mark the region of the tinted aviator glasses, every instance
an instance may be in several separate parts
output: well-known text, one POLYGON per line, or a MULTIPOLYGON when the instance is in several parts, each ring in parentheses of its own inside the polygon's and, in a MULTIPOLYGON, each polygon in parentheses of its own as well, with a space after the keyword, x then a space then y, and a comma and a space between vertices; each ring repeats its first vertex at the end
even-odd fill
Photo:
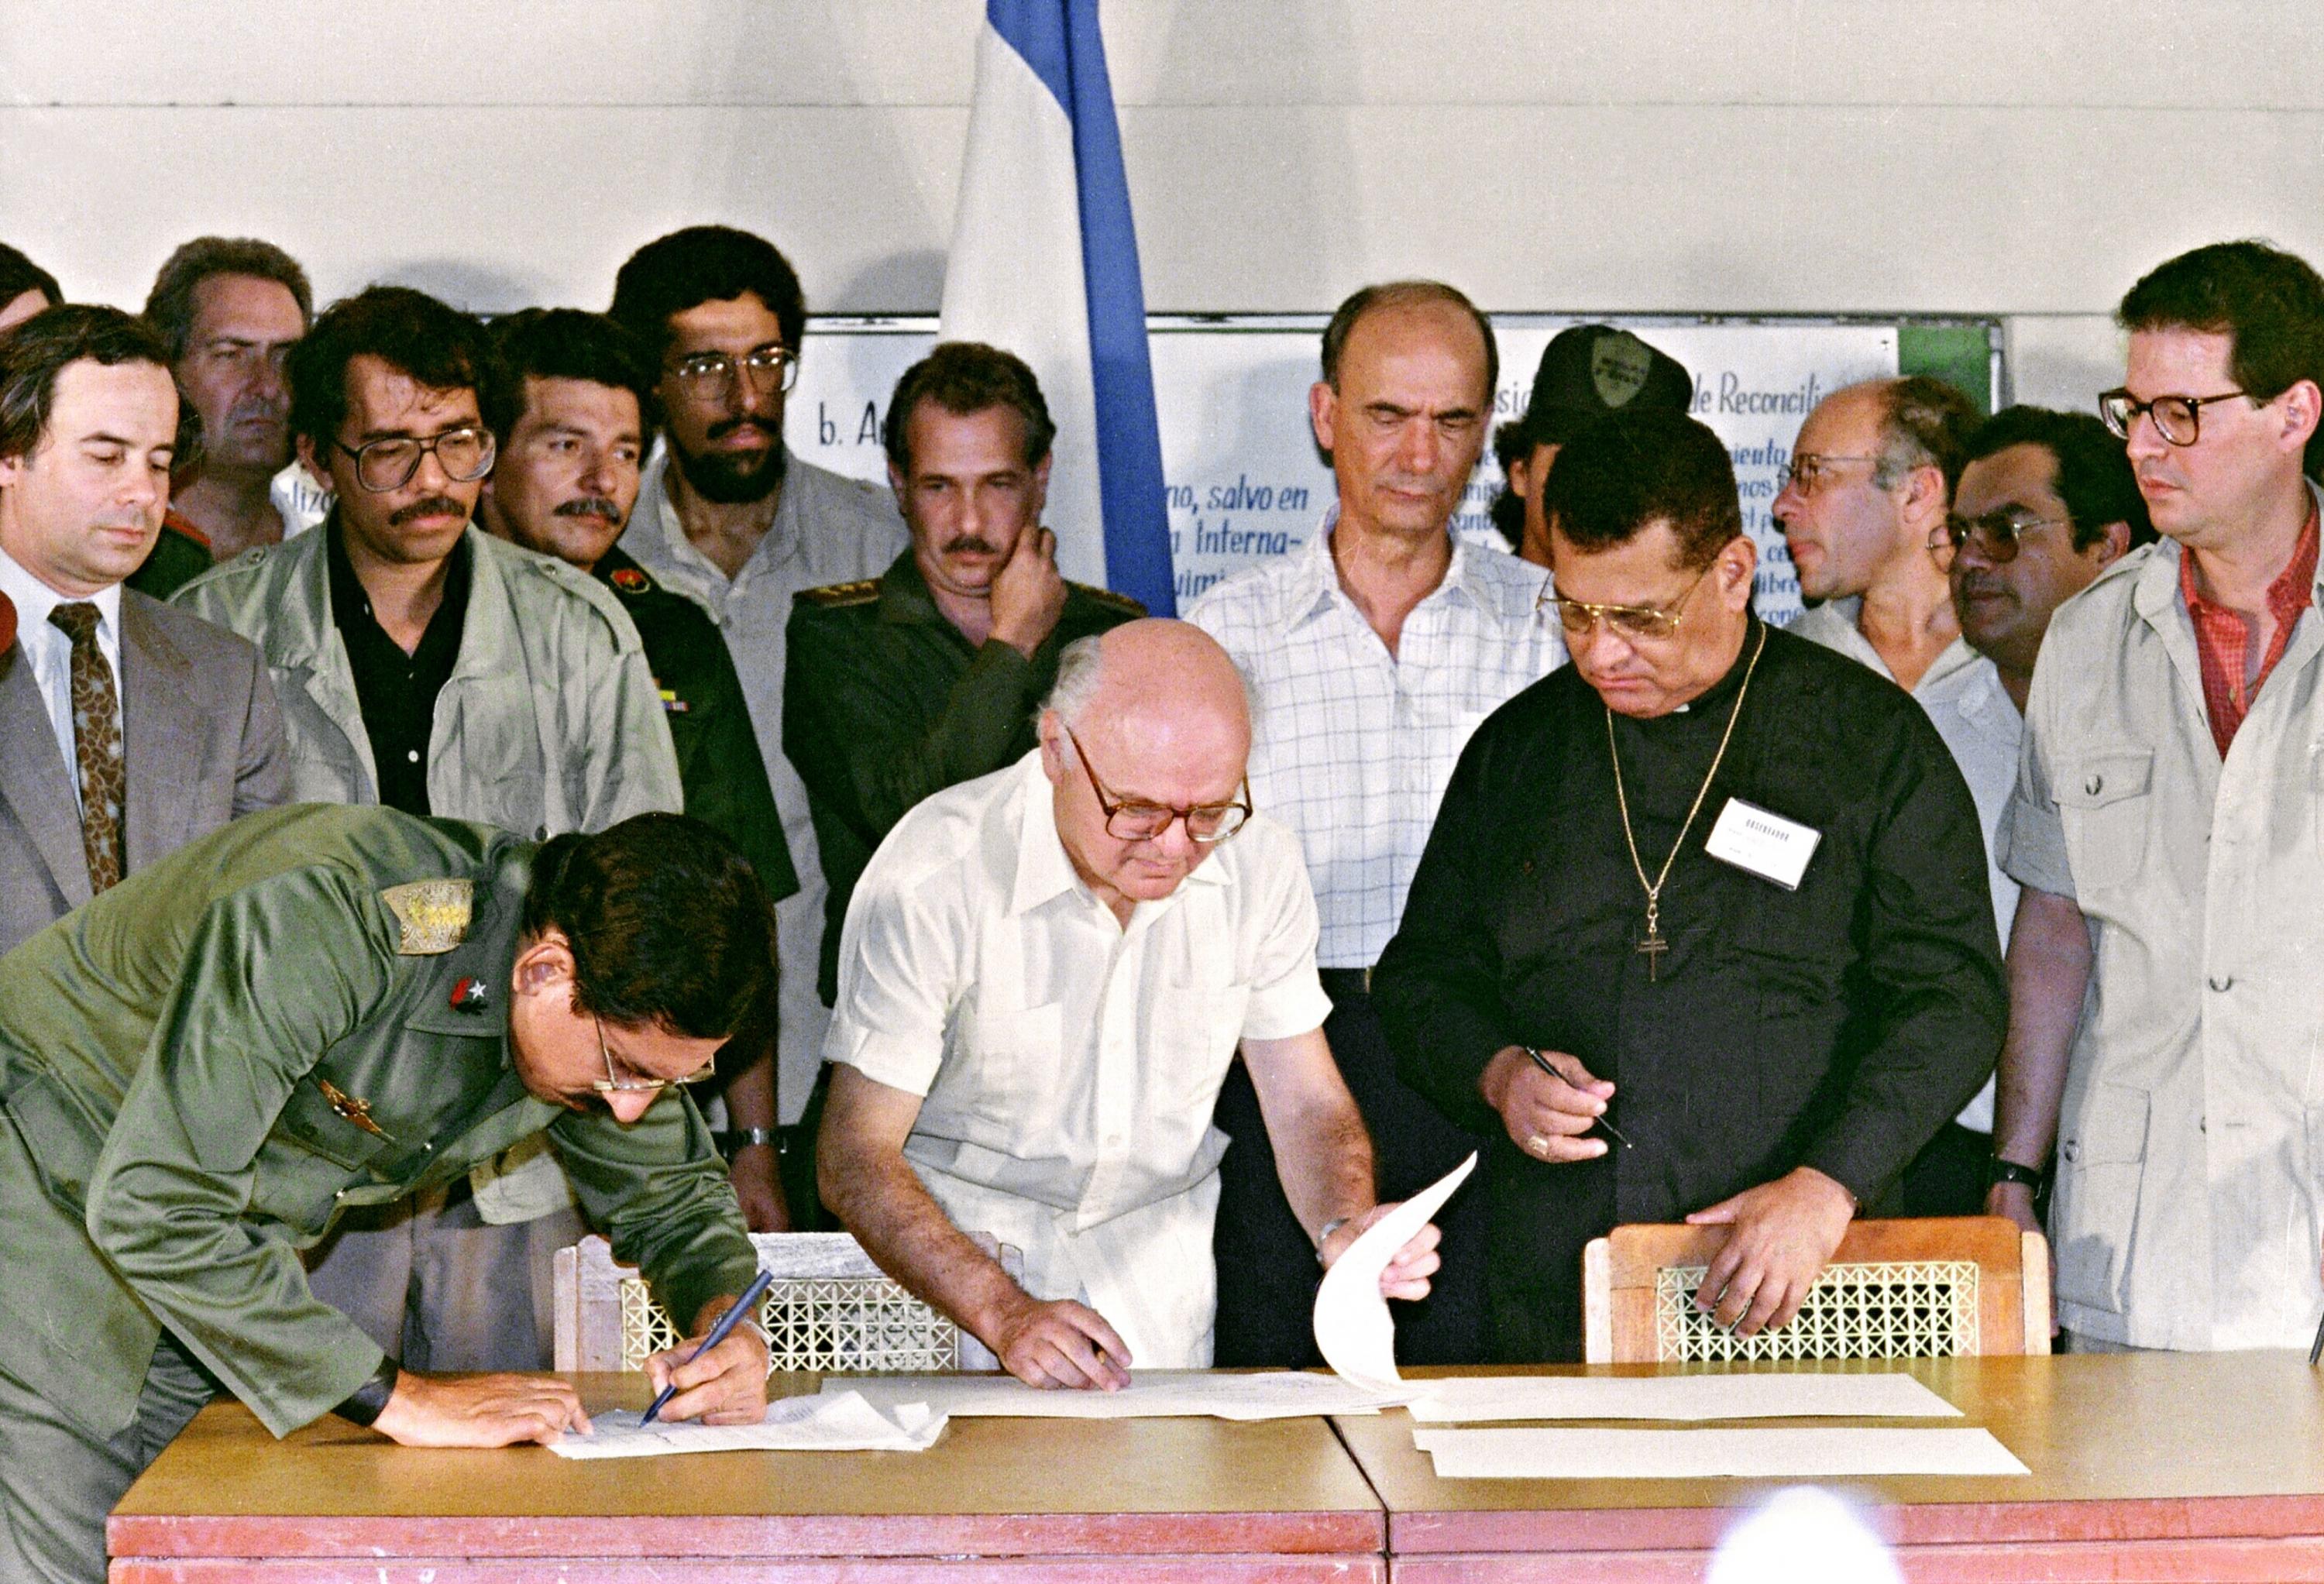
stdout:
POLYGON ((2073 519, 2066 515, 2041 518, 2024 518, 2005 509, 1971 519, 1949 513, 1942 526, 1931 535, 1928 548, 1941 557, 1949 557, 1974 539, 1979 554, 1990 563, 2003 564, 2015 559, 2021 538, 2044 527, 2070 524, 2073 519))
POLYGON ((1065 730, 1105 818, 1107 833, 1120 841, 1153 840, 1161 836, 1174 822, 1184 820, 1188 836, 1196 843, 1209 844, 1222 841, 1239 830, 1252 812, 1247 779, 1241 785, 1240 798, 1232 803, 1177 806, 1115 799, 1095 776, 1085 751, 1070 728, 1065 730))
POLYGON ((447 477, 453 482, 469 482, 484 476, 493 465, 496 447, 492 431, 482 427, 464 425, 426 439, 407 436, 389 436, 352 447, 334 439, 334 447, 355 460, 358 483, 371 493, 388 493, 402 488, 415 476, 422 458, 432 452, 447 477))
POLYGON ((2200 410, 2207 406, 2238 399, 2250 400, 2256 405, 2265 405, 2265 401, 2244 391, 2232 391, 2202 397, 2167 394, 2142 402, 2126 388, 2117 388, 2100 394, 2098 410, 2110 432, 2126 440, 2140 415, 2151 416, 2159 435, 2167 444, 2182 447, 2197 445, 2200 431, 2200 410))
POLYGON ((1689 599, 1716 566, 1716 562, 1704 568, 1669 607, 1598 603, 1568 599, 1555 594, 1553 582, 1545 581, 1536 602, 1536 610, 1554 605, 1565 631, 1573 638, 1587 635, 1601 621, 1626 638, 1660 640, 1674 634, 1689 599))
POLYGON ((798 362, 795 355, 781 346, 769 345, 754 349, 739 359, 724 352, 702 352, 685 356, 670 365, 670 372, 686 395, 698 402, 722 400, 736 390, 738 380, 747 374, 756 391, 790 391, 798 377, 798 362))
POLYGON ((658 1092, 666 1088, 700 1083, 715 1075, 715 1059, 693 1072, 673 1079, 652 1077, 617 1068, 604 1036, 601 1020, 593 1016, 602 1055, 606 1065, 606 1079, 592 1082, 591 1088, 598 1093, 633 1093, 658 1092))

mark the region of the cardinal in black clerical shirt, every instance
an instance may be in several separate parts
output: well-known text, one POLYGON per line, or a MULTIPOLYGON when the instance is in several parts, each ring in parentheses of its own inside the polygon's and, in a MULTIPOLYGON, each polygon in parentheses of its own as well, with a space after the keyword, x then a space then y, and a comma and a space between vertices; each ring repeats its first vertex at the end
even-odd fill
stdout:
POLYGON ((1578 1358, 1582 1248, 1617 1224, 1700 1218, 1733 1226, 1700 1299, 1745 1332, 1789 1321, 1854 1215, 1884 1211, 1904 1166, 1994 1070, 2007 1008, 1977 811, 1944 743, 1910 695, 1865 667, 1766 625, 1749 612, 1757 553, 1742 525, 1727 451, 1707 428, 1680 414, 1612 415, 1564 447, 1545 486, 1555 598, 1575 662, 1523 692, 1479 727, 1449 784, 1397 935, 1375 971, 1373 993, 1405 1078, 1458 1123, 1496 1137, 1483 1178, 1489 1203, 1489 1307, 1494 1358, 1513 1362, 1578 1358))

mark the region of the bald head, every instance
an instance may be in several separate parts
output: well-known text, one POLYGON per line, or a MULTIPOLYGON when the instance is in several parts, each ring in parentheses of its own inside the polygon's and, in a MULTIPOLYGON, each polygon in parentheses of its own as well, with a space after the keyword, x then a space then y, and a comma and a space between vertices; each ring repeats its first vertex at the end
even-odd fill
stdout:
POLYGON ((1039 723, 1044 766, 1053 786, 1059 835, 1077 870, 1101 896, 1121 904, 1166 896, 1213 850, 1190 839, 1181 820, 1156 837, 1125 842, 1110 834, 1107 808, 1132 803, 1185 809, 1234 802, 1240 797, 1251 739, 1250 710, 1243 677, 1222 647, 1186 622, 1155 619, 1135 622, 1068 646, 1060 658, 1058 680, 1039 723))

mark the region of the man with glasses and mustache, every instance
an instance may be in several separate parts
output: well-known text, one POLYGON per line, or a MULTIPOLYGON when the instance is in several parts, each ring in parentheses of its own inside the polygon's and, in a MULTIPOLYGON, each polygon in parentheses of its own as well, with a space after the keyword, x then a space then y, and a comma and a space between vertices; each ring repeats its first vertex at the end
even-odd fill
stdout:
POLYGON ((1040 524, 1056 428, 1032 370, 1013 355, 978 343, 945 343, 908 370, 893 391, 883 428, 891 485, 912 543, 879 578, 802 591, 789 623, 783 736, 808 792, 828 893, 818 988, 826 1005, 835 998, 839 939, 854 882, 880 843, 905 813, 930 794, 1012 763, 1034 747, 1034 708, 1052 686, 1064 646, 1145 614, 1134 599, 1065 581, 1055 566, 1056 534, 1040 524))
MULTIPOLYGON (((484 418, 495 435, 498 454, 478 505, 481 524, 500 538, 573 566, 612 591, 634 623, 654 677, 677 758, 686 811, 733 840, 750 860, 771 901, 793 895, 799 889, 734 666, 716 627, 696 604, 662 587, 614 545, 637 502, 652 375, 636 341, 609 318, 572 309, 530 309, 493 322, 496 359, 481 395, 484 418)), ((730 1130, 722 1137, 746 1219, 753 1231, 792 1230, 777 1160, 774 1055, 771 1045, 731 1055, 722 1090, 730 1130)))
MULTIPOLYGON (((785 631, 798 593, 814 586, 876 577, 909 547, 905 525, 888 493, 804 462, 783 441, 786 397, 797 377, 806 319, 804 295, 793 267, 769 241, 729 226, 697 225, 643 245, 620 269, 609 313, 641 342, 657 372, 652 414, 662 436, 642 474, 639 503, 620 547, 664 585, 696 602, 714 617, 735 662, 801 889, 778 906, 783 965, 778 1084, 784 1159, 809 1162, 815 1129, 806 1117, 829 1013, 817 990, 826 890, 808 794, 787 753, 782 726, 787 656, 785 631)), ((794 1192, 790 1209, 798 1225, 813 1225, 814 1201, 794 1192)))
MULTIPOLYGON (((410 288, 375 287, 328 308, 290 355, 290 423, 301 464, 335 499, 318 529, 250 553, 189 583, 174 602, 254 641, 264 655, 282 705, 296 799, 386 806, 409 814, 482 821, 530 838, 601 829, 641 811, 679 811, 683 796, 668 727, 635 629, 613 595, 581 571, 483 534, 470 521, 497 448, 478 401, 494 357, 487 332, 476 319, 410 288)), ((354 1220, 315 1266, 316 1288, 408 1360, 434 1368, 539 1368, 548 1356, 549 1257, 583 1229, 573 1192, 552 1155, 537 1139, 413 1205, 354 1220)), ((477 1017, 492 1012, 492 990, 481 986, 477 1017)))
MULTIPOLYGON (((0 961, 0 1238, 11 1265, 0 1316, 0 1578, 97 1582, 105 1577, 104 1517, 140 1472, 212 1396, 230 1393, 277 1436, 332 1414, 409 1447, 493 1447, 552 1440, 590 1426, 570 1384, 543 1375, 438 1373, 368 1336, 312 1292, 300 1260, 345 1214, 440 1191, 519 1138, 549 1137, 621 1259, 637 1263, 678 1328, 702 1340, 754 1277, 757 1263, 707 1131, 691 1104, 663 1091, 701 1076, 718 1047, 767 1017, 772 974, 769 905, 742 855, 699 822, 658 814, 538 844, 488 827, 379 808, 308 806, 253 815, 127 879, 0 961)), ((667 1416, 735 1424, 763 1417, 768 1356, 762 1335, 747 1324, 691 1363, 691 1341, 648 1360, 653 1382, 678 1385, 667 1416)))
MULTIPOLYGON (((2098 403, 2125 447, 2160 543, 2129 553, 2055 614, 2027 695, 2022 773, 2000 831, 2003 865, 2022 888, 2010 950, 2012 1001, 1995 1137, 1996 1156, 2032 1178, 2055 1156, 2051 1213, 2059 1325, 2081 1350, 2290 1348, 2309 1341, 2324 1302, 2324 1175, 2317 1172, 2313 1050, 2324 1031, 2316 981, 2324 890, 2317 741, 2324 733, 2324 629, 2317 618, 2319 491, 2308 480, 2324 459, 2324 279, 2299 257, 2248 240, 2205 246, 2163 262, 2130 289, 2116 316, 2128 336, 2126 380, 2098 403)), ((2031 1225, 2031 1195, 2023 1183, 1996 1186, 1992 1207, 2031 1225)))
POLYGON ((1725 445, 1692 417, 1642 410, 1605 417, 1568 442, 1545 485, 1555 605, 1573 661, 1504 705, 1471 736, 1444 797, 1398 928, 1374 975, 1374 996, 1405 1077, 1462 1127, 1492 1136, 1484 1173, 1494 1255, 1487 1272, 1491 1356, 1505 1362, 1578 1358, 1583 1246, 1618 1224, 1687 1220, 1731 1229, 1693 1298, 1706 1321, 1748 1337, 1790 1322, 1856 1213, 1883 1214, 1907 1164, 1989 1074, 2003 1037, 2005 995, 1975 806, 1934 727, 1907 696, 1862 667, 1759 622, 1749 609, 1756 564, 1725 445))
MULTIPOLYGON (((1321 1031, 1329 1006, 1315 973, 1317 915, 1296 837, 1254 806, 1246 778, 1251 721, 1243 677, 1217 642, 1182 622, 1139 621, 1067 646, 1038 728, 1038 747, 1012 766, 928 797, 897 824, 862 876, 845 925, 820 1165, 825 1199, 882 1267, 984 1342, 1017 1377, 1040 1386, 1115 1390, 1139 1368, 1203 1368, 1211 1364, 1215 1284, 1211 1251, 1222 1137, 1210 1124, 1214 1096, 1238 1049, 1257 1086, 1285 1191, 1308 1237, 1297 1258, 1331 1265, 1378 1216, 1370 1140, 1321 1031), (964 1232, 984 1232, 1024 1252, 1022 1280, 1014 1279, 964 1232)), ((1423 1228, 1382 1272, 1388 1296, 1420 1298, 1437 1263, 1435 1229, 1423 1228)))

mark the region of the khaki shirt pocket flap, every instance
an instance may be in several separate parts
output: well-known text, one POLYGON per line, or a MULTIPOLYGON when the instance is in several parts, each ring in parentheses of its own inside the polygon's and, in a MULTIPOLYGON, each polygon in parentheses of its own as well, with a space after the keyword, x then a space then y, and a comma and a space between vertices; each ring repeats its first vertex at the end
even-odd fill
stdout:
POLYGON ((2094 810, 2145 794, 2151 789, 2153 755, 2152 750, 2122 750, 2084 756, 2071 764, 2053 789, 2056 801, 2062 806, 2094 810))
POLYGON ((391 1145, 390 1137, 363 1128, 341 1114, 321 1091, 314 1075, 310 1074, 294 1085, 271 1130, 273 1135, 350 1170, 358 1169, 391 1145))

